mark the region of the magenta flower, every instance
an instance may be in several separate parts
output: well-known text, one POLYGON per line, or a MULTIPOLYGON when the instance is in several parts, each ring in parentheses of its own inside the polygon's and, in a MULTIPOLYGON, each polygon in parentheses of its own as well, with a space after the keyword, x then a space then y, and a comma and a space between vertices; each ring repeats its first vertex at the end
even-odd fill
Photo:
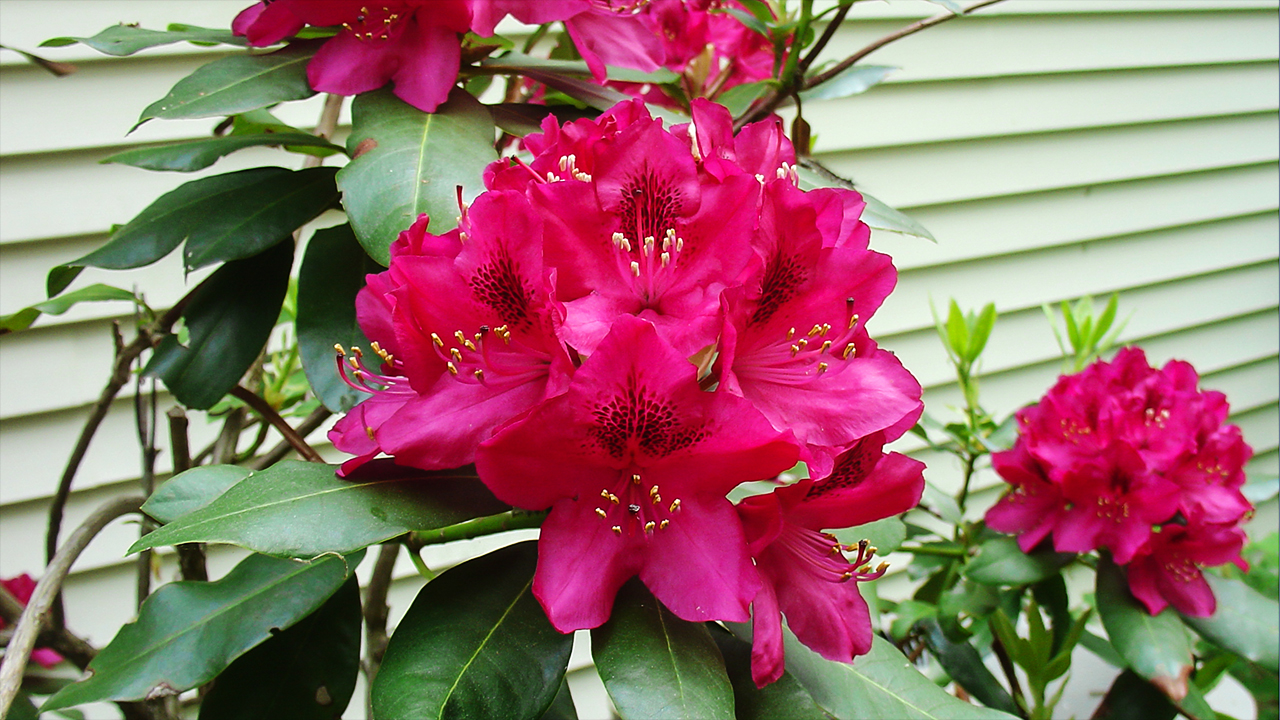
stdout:
POLYGON ((922 413, 921 386, 891 353, 879 349, 866 333, 864 325, 896 284, 896 272, 887 256, 864 249, 826 247, 810 196, 794 187, 788 179, 776 179, 765 184, 758 242, 759 266, 750 283, 725 293, 726 319, 717 364, 723 389, 749 399, 777 428, 790 428, 805 446, 803 458, 816 476, 829 473, 835 456, 861 438, 882 430, 893 440, 911 427, 922 413))
MULTIPOLYGON (((38 583, 28 574, 24 573, 8 579, 0 579, 0 584, 19 602, 24 606, 28 603, 38 583)), ((47 648, 35 648, 29 658, 45 668, 52 668, 63 661, 63 657, 55 651, 47 648)), ((0 617, 0 628, 5 627, 6 622, 0 617)))
POLYGON ((377 374, 352 359, 354 387, 374 394, 340 421, 330 435, 337 448, 360 456, 343 467, 344 474, 381 451, 395 456, 399 463, 425 469, 453 468, 473 461, 476 446, 498 427, 549 396, 562 393, 572 369, 569 359, 553 332, 559 311, 549 295, 542 260, 542 223, 523 196, 512 191, 483 194, 462 217, 462 226, 443 237, 426 235, 424 221, 399 241, 389 271, 372 277, 358 299, 362 329, 380 344, 375 348, 389 370, 377 374), (459 248, 454 257, 446 253, 451 246, 459 248))
POLYGON ((747 551, 742 528, 725 493, 741 482, 771 477, 795 464, 796 451, 788 436, 773 429, 748 403, 725 393, 704 393, 698 386, 695 367, 663 339, 650 322, 624 315, 615 320, 610 333, 578 370, 566 394, 548 400, 483 443, 476 457, 477 472, 500 500, 530 510, 552 508, 542 528, 533 590, 554 626, 563 632, 598 626, 608 618, 618 587, 635 574, 676 616, 693 621, 722 620, 742 621, 761 584, 747 551))
POLYGON ((1224 425, 1229 409, 1222 393, 1198 390, 1198 373, 1186 362, 1172 361, 1159 370, 1151 367, 1141 349, 1125 348, 1110 362, 1097 361, 1080 373, 1062 377, 1038 403, 1018 412, 1019 438, 1013 450, 993 455, 994 468, 1014 489, 987 512, 987 524, 998 530, 1019 534, 1019 545, 1027 552, 1051 534, 1055 550, 1066 552, 1110 551, 1117 563, 1129 566, 1130 587, 1153 614, 1170 602, 1187 614, 1210 615, 1215 602, 1198 569, 1201 565, 1236 562, 1243 535, 1238 526, 1253 508, 1238 488, 1244 483, 1243 465, 1253 453, 1235 426, 1224 425))
POLYGON ((1130 589, 1153 616, 1171 604, 1184 615, 1203 617, 1211 616, 1216 608, 1216 600, 1201 571, 1203 567, 1234 563, 1243 571, 1248 571, 1248 564, 1240 555, 1246 539, 1244 532, 1234 525, 1201 526, 1169 524, 1153 535, 1145 551, 1129 563, 1127 572, 1130 589))
POLYGON ((748 497, 737 506, 763 585, 753 601, 752 677, 759 688, 776 680, 784 671, 781 618, 784 613, 789 627, 801 642, 831 661, 848 662, 871 649, 872 631, 868 609, 856 584, 883 575, 885 564, 873 571, 868 564, 876 550, 865 543, 847 547, 820 530, 855 526, 905 512, 917 504, 924 489, 923 464, 897 453, 883 453, 883 436, 877 433, 864 439, 837 460, 833 473, 819 480, 806 480, 763 495, 748 497), (858 552, 851 562, 841 553, 858 552))

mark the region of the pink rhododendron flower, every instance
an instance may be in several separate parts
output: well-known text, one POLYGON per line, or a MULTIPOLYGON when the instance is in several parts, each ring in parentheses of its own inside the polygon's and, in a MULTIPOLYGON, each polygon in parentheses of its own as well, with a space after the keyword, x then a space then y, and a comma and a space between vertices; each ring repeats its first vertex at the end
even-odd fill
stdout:
POLYGON ((705 393, 698 387, 696 367, 661 338, 652 324, 624 315, 614 322, 610 333, 576 373, 567 393, 542 404, 520 421, 506 427, 482 445, 475 461, 480 476, 501 500, 526 509, 552 509, 542 528, 533 590, 554 626, 563 632, 598 626, 608 618, 615 594, 623 582, 636 575, 674 614, 688 620, 747 620, 747 606, 760 587, 738 520, 725 494, 740 482, 768 478, 794 465, 797 451, 788 436, 775 430, 745 400, 723 393, 705 393))
MULTIPOLYGON (((24 573, 8 579, 0 579, 0 585, 25 606, 30 600, 38 583, 28 574, 24 573)), ((35 648, 29 658, 45 668, 51 668, 63 661, 63 657, 53 650, 46 648, 35 648)), ((5 627, 6 622, 0 617, 0 628, 5 627)))
POLYGON ((1027 552, 1049 536, 1056 551, 1070 552, 1109 551, 1117 563, 1129 566, 1130 587, 1153 614, 1169 603, 1190 615, 1212 614, 1214 599, 1198 567, 1237 561, 1244 538, 1238 526, 1253 510, 1239 489, 1244 482, 1243 466, 1252 453, 1236 426, 1224 425, 1229 408, 1222 393, 1198 390, 1198 373, 1186 362, 1172 361, 1159 369, 1150 367, 1141 349, 1125 348, 1110 362, 1098 361, 1078 374, 1062 377, 1038 404, 1018 411, 1019 437, 1014 449, 993 455, 993 466, 1014 487, 987 514, 987 523, 997 530, 1020 534, 1019 545, 1027 552))
POLYGON ((776 681, 784 671, 781 614, 801 642, 831 661, 848 662, 870 650, 872 630, 868 609, 856 583, 882 576, 884 565, 873 571, 868 564, 876 551, 864 541, 857 546, 844 546, 821 530, 859 525, 905 512, 918 503, 924 488, 923 464, 897 453, 884 454, 882 433, 869 436, 839 458, 832 473, 818 480, 805 480, 767 494, 748 497, 737 506, 763 585, 753 601, 753 633, 752 676, 758 687, 776 681), (858 553, 848 561, 841 551, 858 553))

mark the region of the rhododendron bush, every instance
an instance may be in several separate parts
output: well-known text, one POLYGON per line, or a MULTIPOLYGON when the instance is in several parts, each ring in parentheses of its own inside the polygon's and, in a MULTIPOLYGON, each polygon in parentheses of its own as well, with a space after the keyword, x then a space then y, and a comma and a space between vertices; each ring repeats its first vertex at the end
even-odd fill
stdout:
MULTIPOLYGON (((802 103, 864 90, 885 73, 822 52, 855 3, 770 0, 271 0, 244 7, 228 29, 112 27, 91 38, 54 38, 122 56, 174 41, 238 46, 183 79, 139 120, 220 118, 212 137, 122 152, 105 160, 160 171, 199 171, 243 147, 278 147, 278 164, 204 176, 161 196, 95 251, 48 273, 50 299, 2 319, 6 333, 82 300, 131 300, 138 308, 132 339, 120 341, 102 412, 135 371, 153 387, 138 398, 148 496, 115 499, 62 539, 61 510, 84 448, 71 460, 48 526, 49 565, 37 584, 5 581, 4 620, 13 625, 0 674, 0 709, 34 713, 114 701, 125 717, 576 717, 566 674, 577 630, 620 717, 775 717, 1050 718, 1076 653, 1089 651, 1125 666, 1098 713, 1118 717, 1137 698, 1165 716, 1213 717, 1203 693, 1225 672, 1262 685, 1277 672, 1275 587, 1250 562, 1244 466, 1251 454, 1220 393, 1204 389, 1184 361, 1153 369, 1137 347, 1110 354, 1117 308, 1063 307, 1075 367, 1039 400, 999 423, 982 406, 975 375, 996 311, 964 314, 953 302, 938 330, 964 396, 960 422, 925 412, 920 381, 867 327, 897 283, 893 248, 929 232, 814 162, 802 103), (76 554, 114 517, 141 513, 139 616, 101 649, 83 642, 57 596, 76 554), (187 272, 209 268, 174 307, 154 312, 140 294, 100 284, 71 289, 83 267, 129 270, 153 263, 180 247, 187 272), (966 470, 954 497, 925 482, 930 470, 904 452, 926 446, 957 456, 966 470), (156 483, 155 380, 182 406, 168 415, 175 475, 156 483), (389 628, 388 592, 400 556, 417 568, 420 591, 389 628), (327 93, 314 133, 281 123, 273 106, 327 93), (192 456, 184 408, 223 422, 219 443, 192 456), (970 479, 989 466, 1010 488, 989 510, 972 504, 970 479), (876 587, 897 550, 913 582, 909 598, 880 598, 876 587), (249 555, 216 581, 205 567, 207 544, 237 545, 249 555), (30 661, 85 670, 80 680, 34 683, 30 661), (172 583, 148 587, 154 552, 177 557, 172 583), (423 548, 476 539, 433 570, 423 548), (352 124, 344 146, 331 142, 348 97, 352 124), (306 440, 332 416, 324 456, 306 440), (773 113, 792 105, 790 126, 773 113)), ((876 42, 870 49, 993 3, 939 3, 941 13, 876 42)))

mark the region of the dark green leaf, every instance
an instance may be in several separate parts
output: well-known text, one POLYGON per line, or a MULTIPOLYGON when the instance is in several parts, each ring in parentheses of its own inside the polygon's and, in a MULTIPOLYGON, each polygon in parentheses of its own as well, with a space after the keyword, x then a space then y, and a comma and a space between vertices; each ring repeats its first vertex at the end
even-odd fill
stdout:
POLYGON ((723 8, 724 12, 731 15, 740 21, 747 28, 767 38, 770 36, 768 27, 761 20, 752 13, 730 6, 723 8))
POLYGON ((310 614, 338 589, 353 571, 361 556, 327 558, 309 563, 252 554, 218 582, 185 581, 167 584, 151 595, 141 607, 137 620, 124 626, 89 665, 87 679, 65 688, 45 703, 43 712, 101 700, 138 700, 169 695, 199 686, 212 678, 243 653, 310 614))
POLYGON ((57 77, 64 77, 73 73, 78 69, 75 65, 68 63, 53 61, 30 52, 2 44, 0 44, 0 49, 9 50, 20 54, 30 62, 49 72, 57 77))
POLYGON ((804 91, 800 94, 803 101, 812 101, 840 98, 859 94, 880 83, 891 73, 900 68, 893 66, 863 65, 854 64, 829 80, 804 91))
POLYGON ((320 137, 303 133, 266 133, 255 135, 233 135, 130 150, 105 158, 101 162, 127 165, 157 171, 191 172, 209 167, 219 159, 235 151, 245 148, 259 146, 300 146, 324 148, 336 152, 343 152, 342 148, 320 137))
POLYGON ((375 718, 537 719, 548 709, 561 686, 572 646, 572 634, 563 635, 553 628, 530 590, 537 557, 535 541, 509 546, 450 569, 424 587, 399 623, 371 689, 375 718))
POLYGON ((727 673, 733 689, 736 720, 824 720, 828 717, 816 704, 813 699, 792 675, 785 673, 776 681, 762 688, 757 688, 751 673, 751 645, 733 635, 717 625, 709 624, 708 628, 723 657, 727 673))
POLYGON ((1130 670, 1126 669, 1115 680, 1092 717, 1095 720, 1172 720, 1177 714, 1177 708, 1153 685, 1130 670))
POLYGON ((668 610, 634 577, 619 590, 609 622, 591 632, 593 659, 611 699, 624 719, 637 720, 641 718, 703 720, 734 717, 734 695, 720 653, 704 625, 679 619, 668 610))
POLYGON ((1221 647, 1274 672, 1278 670, 1278 653, 1280 649, 1280 608, 1275 600, 1271 600, 1239 580, 1225 578, 1206 572, 1205 576, 1216 599, 1217 611, 1208 618, 1183 616, 1184 621, 1202 636, 1221 647))
POLYGON ((1086 630, 1082 634, 1080 644, 1102 660, 1114 667, 1121 668, 1127 667, 1127 663, 1107 640, 1086 630))
POLYGON ((716 96, 715 100, 728 109, 733 117, 740 117, 748 110, 753 103, 767 92, 771 85, 766 81, 758 81, 751 83, 746 83, 732 87, 716 96))
POLYGON ((431 215, 430 232, 441 233, 454 227, 459 212, 456 188, 461 185, 470 196, 481 191, 483 168, 496 158, 492 117, 482 104, 463 91, 456 88, 448 101, 432 114, 424 113, 396 98, 389 89, 359 95, 353 103, 353 125, 347 148, 354 159, 338 173, 338 184, 344 195, 343 201, 354 230, 371 258, 383 265, 389 264, 389 245, 423 213, 431 215))
POLYGON ((70 269, 87 266, 111 269, 128 269, 144 266, 160 260, 186 239, 185 262, 189 270, 218 262, 249 257, 289 237, 293 231, 322 212, 337 199, 333 167, 293 171, 275 167, 261 167, 190 181, 157 199, 130 222, 114 231, 107 244, 83 257, 49 272, 49 296, 59 294, 79 271, 70 269))
POLYGON ((357 322, 355 300, 358 291, 365 286, 365 275, 383 270, 365 253, 348 224, 317 231, 309 241, 299 275, 298 296, 297 336, 300 354, 307 378, 316 396, 333 412, 344 413, 368 395, 357 391, 343 381, 336 368, 334 344, 339 344, 346 348, 369 345, 357 322))
POLYGON ((233 465, 212 465, 193 468, 179 474, 164 482, 148 499, 142 507, 143 511, 161 523, 166 524, 206 506, 228 489, 250 475, 251 471, 246 468, 233 465))
POLYGON ((1130 594, 1124 572, 1109 559, 1104 557, 1099 561, 1097 569, 1097 605, 1101 619, 1113 646, 1136 673, 1152 682, 1177 703, 1187 694, 1187 680, 1192 670, 1192 649, 1188 631, 1173 608, 1168 608, 1154 617, 1130 594))
MULTIPOLYGON (((825 711, 842 720, 860 720, 864 718, 892 718, 899 720, 1013 720, 1011 715, 989 708, 984 708, 961 701, 936 685, 912 666, 888 641, 875 635, 870 652, 848 664, 833 662, 824 659, 800 643, 789 630, 783 630, 787 667, 825 711)), ((741 637, 740 625, 731 627, 741 637)))
POLYGON ((182 315, 189 334, 188 346, 180 345, 176 335, 167 335, 153 354, 143 374, 160 377, 178 400, 189 409, 209 409, 235 386, 260 353, 269 337, 287 288, 292 262, 293 245, 282 241, 271 249, 256 256, 227 263, 217 270, 195 293, 182 315))
POLYGON ((896 641, 900 641, 906 638, 912 631, 917 623, 922 619, 935 617, 938 612, 938 608, 935 604, 913 600, 905 600, 897 603, 895 612, 897 616, 891 624, 890 635, 896 641))
POLYGON ((810 158, 805 158, 797 169, 801 188, 806 190, 816 187, 840 187, 858 191, 866 204, 860 219, 870 227, 922 238, 937 243, 936 239, 925 228, 912 218, 860 190, 850 181, 835 174, 810 158))
POLYGON ((562 679, 558 690, 551 704, 539 720, 579 720, 567 679, 562 679))
POLYGON ((206 44, 216 43, 243 46, 248 42, 245 38, 236 36, 224 29, 208 29, 195 26, 171 26, 169 31, 150 30, 133 25, 122 24, 109 27, 91 37, 58 37, 41 42, 40 47, 58 47, 81 43, 107 55, 126 56, 148 48, 185 41, 206 44))
POLYGON ((980 543, 976 554, 965 567, 964 575, 975 582, 991 585, 1021 585, 1039 582, 1057 573, 1059 569, 1071 561, 1074 555, 1066 553, 1057 553, 1050 550, 1036 550, 1029 554, 1023 553, 1013 537, 997 537, 980 543))
POLYGON ((241 656, 219 675, 211 691, 201 702, 199 720, 275 720, 280 717, 301 720, 328 720, 341 716, 353 695, 359 670, 362 615, 359 582, 353 576, 315 612, 241 656))
POLYGON ((435 529, 479 516, 499 513, 509 508, 496 500, 470 470, 426 472, 386 465, 385 475, 366 481, 337 478, 334 466, 286 460, 249 476, 207 505, 141 538, 129 552, 185 542, 217 542, 234 544, 270 555, 310 558, 327 553, 345 553, 415 530, 435 529))
POLYGON ((34 305, 9 315, 0 316, 0 334, 28 329, 41 314, 61 315, 79 302, 94 301, 128 300, 138 304, 138 299, 133 292, 103 284, 94 284, 63 295, 34 305))
POLYGON ((1052 654, 1058 654, 1075 626, 1069 611, 1067 590, 1062 574, 1056 574, 1036 583, 1032 587, 1033 597, 1038 605, 1048 611, 1053 632, 1052 654))
POLYGON ((306 98, 315 94, 307 82, 306 67, 321 41, 294 42, 282 49, 268 54, 244 54, 216 59, 179 81, 165 97, 144 109, 137 124, 141 124, 153 118, 184 119, 225 116, 265 107, 278 103, 306 98))
POLYGON ((1008 692, 985 666, 980 655, 969 642, 954 642, 946 637, 936 619, 923 620, 921 624, 924 631, 924 638, 932 654, 938 659, 944 670, 971 695, 987 706, 1015 715, 1019 710, 1008 692))

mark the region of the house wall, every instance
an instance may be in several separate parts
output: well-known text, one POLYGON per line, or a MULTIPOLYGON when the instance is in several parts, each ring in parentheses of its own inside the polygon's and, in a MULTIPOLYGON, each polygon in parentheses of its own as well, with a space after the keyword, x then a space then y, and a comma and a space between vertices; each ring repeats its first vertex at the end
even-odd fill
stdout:
MULTIPOLYGON (((1278 208, 1278 17, 1276 0, 1010 0, 879 49, 865 62, 901 68, 865 95, 805 105, 819 159, 883 201, 909 213, 932 231, 938 243, 886 233, 873 235, 873 248, 892 254, 901 273, 898 288, 871 326, 883 346, 895 351, 925 385, 928 411, 946 421, 959 398, 932 325, 929 301, 941 307, 952 297, 968 309, 993 301, 1000 313, 982 368, 983 401, 1000 418, 1041 395, 1060 371, 1059 353, 1041 304, 1119 293, 1124 342, 1142 344, 1153 362, 1184 358, 1201 370, 1204 387, 1226 391, 1235 421, 1255 450, 1250 480, 1277 476, 1280 439, 1278 208)), ((77 45, 40 53, 77 64, 78 73, 56 79, 10 52, 0 50, 0 313, 10 313, 42 298, 45 272, 102 244, 111 223, 124 223, 161 193, 193 177, 97 163, 108 154, 149 142, 207 135, 213 121, 151 122, 128 134, 138 112, 182 77, 218 54, 211 48, 169 46, 126 58, 107 58, 77 45)), ((0 337, 0 575, 40 573, 48 498, 111 364, 111 322, 129 317, 120 305, 102 304, 43 319, 31 331, 0 337)), ((90 35, 119 20, 157 29, 172 21, 223 27, 247 1, 0 0, 0 43, 28 50, 50 35, 90 35)), ((132 616, 133 560, 123 557, 137 526, 118 521, 81 558, 66 590, 71 627, 101 646, 132 616)), ((130 390, 115 402, 80 471, 63 526, 71 529, 105 498, 138 490, 139 459, 130 390)), ((918 0, 858 4, 826 53, 835 59, 940 7, 918 0)), ((173 258, 129 274, 87 270, 80 281, 144 288, 152 305, 163 307, 183 293, 182 273, 173 258)), ((906 443, 930 464, 930 482, 954 489, 959 469, 906 443)), ((580 703, 605 708, 587 667, 574 675, 580 703)), ((248 150, 195 176, 225 172, 276 157, 248 150)), ((391 601, 401 613, 419 584, 406 562, 391 601)), ((321 107, 317 98, 285 108, 285 121, 313 125, 321 107)), ((978 475, 978 506, 993 501, 1000 484, 988 470, 978 475)), ((481 543, 445 551, 429 560, 441 568, 480 550, 481 543)), ((195 446, 211 440, 217 428, 197 415, 192 421, 195 446)), ((1274 500, 1260 511, 1254 530, 1276 529, 1274 500)), ((229 568, 237 553, 217 553, 214 568, 229 568)), ((900 576, 883 582, 886 595, 906 587, 900 576)))

